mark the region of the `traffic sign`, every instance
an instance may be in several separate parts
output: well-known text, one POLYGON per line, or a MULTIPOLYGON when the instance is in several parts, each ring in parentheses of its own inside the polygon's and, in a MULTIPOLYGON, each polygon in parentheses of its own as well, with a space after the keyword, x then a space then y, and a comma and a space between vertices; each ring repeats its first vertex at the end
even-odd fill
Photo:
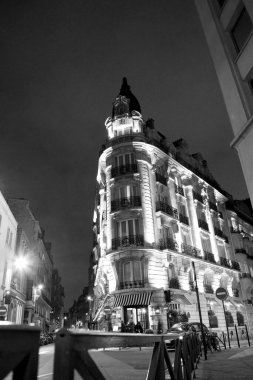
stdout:
POLYGON ((0 316, 6 316, 7 312, 7 308, 4 306, 0 306, 0 316))
POLYGON ((228 293, 226 289, 221 287, 219 287, 216 291, 216 297, 221 300, 224 300, 228 297, 228 293))

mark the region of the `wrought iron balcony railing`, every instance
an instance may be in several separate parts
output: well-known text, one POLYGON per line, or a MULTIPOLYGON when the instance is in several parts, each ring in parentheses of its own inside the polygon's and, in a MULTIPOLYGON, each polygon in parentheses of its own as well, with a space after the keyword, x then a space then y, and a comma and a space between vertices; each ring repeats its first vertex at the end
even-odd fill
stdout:
POLYGON ((160 239, 159 246, 161 250, 168 249, 175 251, 178 251, 178 245, 176 241, 174 239, 170 238, 165 238, 167 239, 160 239))
POLYGON ((183 224, 189 225, 189 218, 187 216, 180 213, 179 216, 179 218, 180 222, 185 223, 183 224))
POLYGON ((120 282, 120 287, 118 288, 123 289, 140 288, 142 288, 144 287, 144 281, 142 280, 136 280, 134 281, 128 281, 120 282))
POLYGON ((204 250, 204 259, 211 262, 215 263, 215 259, 213 253, 209 252, 204 250))
POLYGON ((209 205, 210 209, 211 209, 217 212, 218 211, 217 208, 216 204, 210 201, 209 200, 209 205))
POLYGON ((231 267, 230 262, 227 258, 223 257, 220 257, 220 264, 223 266, 230 268, 231 267))
POLYGON ((111 177, 114 178, 121 175, 137 173, 138 172, 138 168, 136 163, 134 164, 128 164, 115 167, 111 169, 111 177))
POLYGON ((235 253, 238 253, 247 254, 247 252, 245 248, 235 248, 235 253))
POLYGON ((240 271, 240 266, 238 262, 233 260, 231 260, 231 266, 232 268, 237 270, 240 271))
POLYGON ((141 207, 141 197, 139 196, 129 196, 131 197, 126 197, 111 201, 111 210, 112 212, 128 208, 141 207))
POLYGON ((158 201, 157 203, 156 201, 156 211, 161 211, 167 214, 168 215, 172 216, 173 218, 178 219, 178 213, 177 209, 174 208, 170 205, 163 202, 158 201))
POLYGON ((199 227, 207 231, 209 231, 208 223, 204 220, 202 219, 198 219, 198 223, 199 227))
POLYGON ((193 190, 193 198, 199 201, 199 202, 203 203, 203 198, 201 194, 193 190))
POLYGON ((166 177, 165 177, 162 175, 156 172, 156 181, 159 182, 164 185, 167 186, 167 181, 166 177))
POLYGON ((143 235, 139 235, 128 235, 123 237, 113 238, 112 241, 112 250, 116 250, 116 249, 124 247, 139 246, 144 246, 144 242, 143 235))
POLYGON ((193 246, 182 243, 181 247, 182 253, 184 253, 188 255, 193 256, 200 258, 201 258, 201 251, 197 248, 193 246))
POLYGON ((214 292, 214 291, 211 285, 210 284, 206 284, 205 283, 204 288, 205 293, 213 294, 214 292))
POLYGON ((175 192, 183 196, 184 196, 184 192, 183 187, 179 186, 175 184, 175 192))
POLYGON ((217 227, 214 227, 214 232, 216 236, 223 238, 223 234, 222 230, 217 227))

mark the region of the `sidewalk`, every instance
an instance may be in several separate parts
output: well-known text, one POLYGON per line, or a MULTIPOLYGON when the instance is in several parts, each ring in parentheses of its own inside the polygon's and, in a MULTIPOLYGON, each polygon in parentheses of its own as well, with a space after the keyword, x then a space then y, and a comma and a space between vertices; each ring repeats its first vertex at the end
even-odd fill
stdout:
POLYGON ((205 360, 203 355, 198 365, 198 369, 196 371, 196 380, 249 380, 253 379, 253 347, 243 347, 239 349, 239 348, 224 349, 220 352, 216 352, 212 353, 208 352, 207 360, 205 360))

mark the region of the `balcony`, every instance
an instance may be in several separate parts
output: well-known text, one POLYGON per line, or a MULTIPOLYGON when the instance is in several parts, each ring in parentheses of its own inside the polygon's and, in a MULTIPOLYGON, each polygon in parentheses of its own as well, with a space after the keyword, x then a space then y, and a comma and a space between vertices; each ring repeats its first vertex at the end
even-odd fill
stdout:
POLYGON ((127 165, 123 165, 116 167, 112 168, 111 171, 111 177, 114 178, 121 175, 137 173, 138 171, 137 164, 125 164, 127 165))
POLYGON ((239 253, 243 254, 246 254, 247 256, 247 252, 246 249, 242 248, 235 248, 235 253, 237 254, 241 254, 239 253))
POLYGON ((214 293, 214 291, 211 285, 209 284, 204 284, 204 289, 205 293, 212 294, 214 293))
POLYGON ((181 223, 183 223, 187 225, 189 225, 189 218, 187 216, 180 213, 179 215, 179 219, 181 223))
POLYGON ((202 219, 198 219, 198 223, 199 227, 209 232, 209 228, 207 223, 206 221, 202 219))
POLYGON ((231 260, 231 267, 236 270, 240 271, 240 266, 238 262, 233 260, 231 260))
POLYGON ((216 263, 215 258, 214 260, 214 255, 210 252, 204 250, 204 258, 206 261, 210 261, 211 262, 216 263))
POLYGON ((166 177, 165 177, 162 175, 156 172, 156 181, 159 182, 164 185, 167 186, 167 181, 166 177))
POLYGON ((222 266, 230 268, 231 267, 230 262, 227 258, 223 257, 220 257, 220 265, 222 265, 222 266))
POLYGON ((143 288, 144 286, 144 281, 142 280, 136 280, 134 281, 128 281, 120 282, 119 290, 120 289, 126 289, 139 288, 143 288))
POLYGON ((176 219, 178 219, 178 213, 177 209, 173 208, 171 205, 158 201, 160 202, 156 202, 156 211, 161 211, 166 214, 171 216, 176 219))
POLYGON ((214 232, 216 236, 223 238, 224 237, 223 234, 222 230, 217 227, 214 227, 214 232))
POLYGON ((202 258, 201 253, 201 251, 195 247, 193 246, 182 243, 181 247, 182 253, 195 257, 202 258))
POLYGON ((209 200, 209 205, 210 209, 216 211, 217 212, 218 211, 217 208, 216 204, 210 201, 209 200))
POLYGON ((160 239, 160 250, 169 249, 169 250, 178 251, 178 246, 177 242, 173 239, 172 238, 169 238, 165 239, 160 239))
POLYGON ((193 198, 197 200, 202 203, 203 203, 203 198, 200 193, 197 192, 193 190, 193 198))
POLYGON ((131 197, 126 197, 111 201, 111 212, 113 212, 130 208, 139 207, 141 207, 141 197, 139 196, 129 196, 131 197))
POLYGON ((129 247, 144 246, 144 242, 143 235, 129 235, 124 237, 114 238, 112 240, 112 250, 116 250, 119 248, 129 247))
POLYGON ((175 191, 176 193, 181 195, 184 196, 184 192, 183 188, 175 184, 175 191))

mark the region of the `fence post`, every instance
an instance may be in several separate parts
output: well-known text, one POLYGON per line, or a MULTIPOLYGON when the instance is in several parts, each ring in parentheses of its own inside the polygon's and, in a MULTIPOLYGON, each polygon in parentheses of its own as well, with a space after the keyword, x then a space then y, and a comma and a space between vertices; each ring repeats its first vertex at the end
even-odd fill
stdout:
POLYGON ((237 339, 238 346, 240 349, 240 346, 238 334, 237 327, 235 323, 234 327, 235 326, 236 335, 237 339))
POLYGON ((61 329, 56 336, 55 348, 54 365, 54 373, 53 380, 74 380, 74 351, 72 345, 72 341, 70 333, 65 329, 61 329))
POLYGON ((225 349, 226 349, 226 344, 224 332, 222 331, 223 340, 225 349))
POLYGON ((248 331, 247 326, 245 323, 245 328, 248 342, 249 346, 251 345, 250 342, 248 331))

